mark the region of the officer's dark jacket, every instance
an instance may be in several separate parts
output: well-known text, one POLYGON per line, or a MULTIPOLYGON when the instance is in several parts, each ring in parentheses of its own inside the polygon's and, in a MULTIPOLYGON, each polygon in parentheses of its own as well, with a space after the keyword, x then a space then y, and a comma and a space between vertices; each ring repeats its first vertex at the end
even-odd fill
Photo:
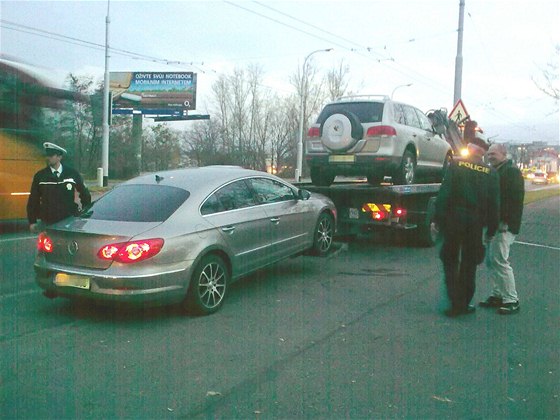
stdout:
POLYGON ((436 201, 434 220, 444 232, 456 228, 481 228, 487 226, 488 236, 493 236, 497 230, 499 214, 499 181, 496 171, 488 165, 480 161, 475 162, 470 160, 457 159, 450 165, 445 176, 436 201))
POLYGON ((524 181, 521 172, 517 167, 513 166, 511 161, 507 161, 500 165, 497 169, 500 181, 500 221, 507 223, 509 232, 510 231, 514 234, 518 234, 520 229, 523 209, 524 195, 524 181))
POLYGON ((51 168, 47 167, 37 172, 34 176, 27 205, 28 222, 33 225, 39 219, 48 224, 59 221, 67 217, 78 213, 78 207, 75 201, 75 195, 78 193, 83 207, 88 206, 91 202, 91 196, 80 175, 76 170, 63 164, 63 170, 59 178, 53 174, 51 168))

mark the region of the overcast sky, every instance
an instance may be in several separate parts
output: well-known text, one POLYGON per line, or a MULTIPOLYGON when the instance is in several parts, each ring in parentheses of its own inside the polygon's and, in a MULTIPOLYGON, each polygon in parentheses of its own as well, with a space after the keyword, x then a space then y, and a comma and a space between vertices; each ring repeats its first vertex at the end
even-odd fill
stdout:
MULTIPOLYGON (((343 60, 350 68, 350 91, 362 94, 390 94, 395 90, 395 98, 426 110, 443 107, 452 109, 459 9, 459 0, 268 1, 126 1, 110 0, 110 46, 120 50, 111 54, 110 71, 195 71, 198 75, 197 103, 199 112, 203 113, 212 83, 218 75, 231 73, 234 68, 256 63, 261 65, 265 74, 264 86, 282 95, 294 91, 288 80, 309 53, 318 49, 335 48, 332 52, 314 54, 311 60, 325 73, 343 60)), ((558 144, 559 116, 553 100, 538 90, 532 79, 540 79, 547 64, 559 60, 554 47, 559 44, 560 1, 554 0, 465 0, 462 99, 469 113, 494 141, 524 141, 543 140, 558 144)), ((57 77, 72 72, 103 76, 107 1, 0 1, 0 52, 45 68, 57 77)))

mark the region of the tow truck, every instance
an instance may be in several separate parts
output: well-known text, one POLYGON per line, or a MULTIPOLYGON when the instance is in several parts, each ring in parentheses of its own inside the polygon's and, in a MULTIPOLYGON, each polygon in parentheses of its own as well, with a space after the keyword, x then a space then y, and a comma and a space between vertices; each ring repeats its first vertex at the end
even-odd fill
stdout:
MULTIPOLYGON (((373 186, 365 181, 356 181, 336 182, 329 186, 316 186, 307 182, 295 183, 297 187, 322 194, 331 198, 337 207, 338 215, 337 235, 352 239, 360 233, 384 229, 389 229, 404 232, 407 238, 417 246, 429 247, 435 244, 436 238, 430 228, 435 209, 435 202, 441 183, 434 183, 403 185, 393 185, 384 182, 379 186, 373 186)), ((434 130, 446 139, 453 151, 454 157, 460 156, 466 148, 467 143, 475 137, 476 122, 470 121, 469 117, 457 122, 448 119, 446 109, 432 111, 427 115, 434 123, 434 130), (465 124, 465 135, 463 135, 458 124, 465 124)))

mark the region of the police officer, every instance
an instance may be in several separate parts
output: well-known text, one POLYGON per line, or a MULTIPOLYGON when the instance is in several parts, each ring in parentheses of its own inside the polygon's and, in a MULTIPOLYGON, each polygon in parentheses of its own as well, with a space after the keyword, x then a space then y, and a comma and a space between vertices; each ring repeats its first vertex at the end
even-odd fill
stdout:
POLYGON ((467 148, 469 157, 455 160, 447 171, 436 201, 433 229, 440 232, 443 240, 440 256, 443 263, 446 287, 451 307, 445 311, 445 315, 452 317, 475 312, 474 306, 470 305, 475 289, 476 268, 484 259, 485 250, 483 242, 489 241, 497 231, 499 216, 499 182, 495 170, 481 160, 486 150, 477 144, 469 143, 467 148), (486 238, 483 238, 483 230, 487 226, 486 238))
POLYGON ((30 194, 27 205, 27 213, 31 232, 37 231, 38 218, 45 224, 51 224, 78 213, 79 207, 76 200, 79 195, 82 208, 88 206, 91 202, 91 196, 80 174, 69 166, 61 164, 62 157, 67 153, 65 149, 53 143, 45 142, 43 145, 46 155, 47 167, 39 171, 34 175, 30 194))

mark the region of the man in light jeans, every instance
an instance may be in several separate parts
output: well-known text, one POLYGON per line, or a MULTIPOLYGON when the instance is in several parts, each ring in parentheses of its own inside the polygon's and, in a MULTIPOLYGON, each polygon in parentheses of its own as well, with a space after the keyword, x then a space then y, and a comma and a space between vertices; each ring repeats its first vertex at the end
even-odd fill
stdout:
POLYGON ((507 159, 507 148, 502 144, 493 144, 489 149, 487 155, 490 164, 497 170, 500 180, 500 222, 498 230, 487 246, 486 264, 489 270, 492 291, 489 297, 484 301, 479 303, 483 307, 497 308, 497 313, 506 315, 518 312, 520 307, 513 270, 509 261, 510 248, 520 230, 523 209, 524 191, 524 181, 520 170, 507 159))

